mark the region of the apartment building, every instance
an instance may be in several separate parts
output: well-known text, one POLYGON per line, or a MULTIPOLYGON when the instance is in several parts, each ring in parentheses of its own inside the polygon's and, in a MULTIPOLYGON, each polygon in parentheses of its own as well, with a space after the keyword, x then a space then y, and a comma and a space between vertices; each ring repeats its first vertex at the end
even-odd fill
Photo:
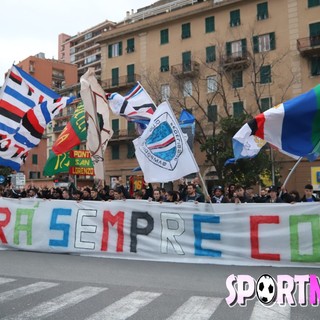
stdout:
MULTIPOLYGON (((44 53, 40 53, 34 56, 30 56, 17 64, 21 68, 32 76, 44 85, 58 92, 67 88, 71 88, 78 84, 77 73, 77 66, 69 63, 67 63, 53 59, 46 59, 44 53)), ((44 183, 47 178, 43 176, 42 172, 50 149, 55 138, 53 135, 54 131, 53 129, 54 125, 50 123, 47 128, 46 133, 41 140, 38 146, 34 148, 30 151, 25 163, 21 166, 20 171, 25 174, 27 183, 33 182, 40 185, 44 183)))
POLYGON ((71 36, 63 33, 59 35, 58 40, 58 59, 65 62, 70 63, 76 64, 78 68, 78 80, 86 71, 88 67, 95 67, 96 77, 100 79, 101 72, 101 53, 100 44, 96 41, 102 32, 105 32, 113 28, 116 24, 113 22, 107 20, 103 22, 84 31, 78 33, 77 35, 71 36))
MULTIPOLYGON (((228 115, 236 117, 244 112, 256 114, 311 89, 319 82, 320 70, 320 0, 224 0, 216 1, 178 0, 174 1, 160 1, 127 16, 125 20, 113 29, 102 33, 98 40, 101 47, 101 83, 105 91, 125 93, 139 79, 157 104, 167 98, 178 115, 182 107, 193 113, 203 129, 196 134, 203 134, 202 138, 209 136, 221 117, 228 115)), ((132 138, 128 122, 113 116, 112 122, 113 128, 118 134, 110 142, 106 157, 106 171, 108 179, 116 176, 129 177, 137 162, 132 157, 132 138)), ((304 184, 311 181, 310 167, 319 165, 318 161, 311 163, 302 161, 287 187, 302 190, 304 184)), ((214 179, 214 167, 206 164, 204 154, 200 152, 199 143, 195 142, 194 152, 202 173, 206 180, 214 179)), ((282 162, 282 177, 286 177, 295 162, 288 158, 282 162)))

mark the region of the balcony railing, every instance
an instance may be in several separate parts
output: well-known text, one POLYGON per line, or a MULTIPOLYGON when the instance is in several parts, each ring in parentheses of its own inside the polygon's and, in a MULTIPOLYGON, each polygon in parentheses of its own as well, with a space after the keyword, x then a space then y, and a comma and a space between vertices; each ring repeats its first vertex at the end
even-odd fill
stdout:
POLYGON ((191 78, 196 76, 199 75, 200 68, 200 64, 199 63, 194 61, 189 61, 191 62, 171 66, 171 73, 174 77, 179 78, 191 78))
POLYGON ((318 36, 314 36, 303 38, 301 38, 297 40, 297 48, 300 53, 305 56, 316 54, 320 54, 320 35, 316 35, 318 36))
POLYGON ((141 80, 141 76, 137 74, 133 74, 133 75, 122 76, 117 78, 109 79, 101 81, 101 85, 103 89, 111 91, 117 91, 115 90, 130 88, 134 86, 136 82, 141 80))
POLYGON ((132 140, 138 137, 138 132, 137 134, 136 130, 115 130, 112 137, 110 141, 119 141, 128 140, 132 140))
POLYGON ((241 51, 239 52, 234 52, 223 57, 223 66, 226 71, 231 70, 242 70, 247 68, 250 64, 249 56, 247 51, 241 51))

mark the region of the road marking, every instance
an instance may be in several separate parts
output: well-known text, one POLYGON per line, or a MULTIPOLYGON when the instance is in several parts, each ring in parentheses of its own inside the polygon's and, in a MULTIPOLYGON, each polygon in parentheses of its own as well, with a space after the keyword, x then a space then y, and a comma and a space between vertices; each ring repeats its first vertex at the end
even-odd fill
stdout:
POLYGON ((210 318, 215 311, 219 305, 222 299, 220 298, 208 297, 198 296, 194 296, 190 298, 171 315, 167 320, 205 320, 210 318))
POLYGON ((27 295, 47 289, 58 285, 57 283, 43 282, 38 282, 36 283, 14 289, 0 293, 0 302, 2 302, 17 299, 27 295))
POLYGON ((100 320, 104 319, 113 320, 124 320, 128 318, 145 306, 161 295, 161 293, 149 292, 135 291, 121 299, 98 312, 86 319, 89 320, 100 320))
POLYGON ((0 285, 3 284, 15 281, 17 280, 10 278, 1 278, 0 276, 0 285))
POLYGON ((107 288, 95 287, 86 286, 81 288, 80 288, 71 292, 64 294, 56 298, 43 303, 33 308, 23 312, 19 314, 12 315, 4 318, 1 320, 29 320, 27 319, 33 320, 41 317, 48 316, 65 308, 73 306, 81 302, 82 301, 92 297, 108 289, 107 288))
POLYGON ((280 306, 277 304, 275 304, 271 307, 266 307, 262 305, 258 300, 255 304, 253 311, 251 315, 250 320, 260 320, 269 319, 286 320, 290 319, 291 307, 287 305, 285 306, 280 306))

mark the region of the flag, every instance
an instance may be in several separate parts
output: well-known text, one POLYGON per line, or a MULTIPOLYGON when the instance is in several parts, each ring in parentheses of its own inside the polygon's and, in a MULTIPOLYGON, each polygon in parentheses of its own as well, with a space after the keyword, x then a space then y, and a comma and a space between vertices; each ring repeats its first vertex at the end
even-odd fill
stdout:
POLYGON ((38 145, 44 132, 46 126, 60 110, 73 100, 73 98, 61 97, 29 75, 20 68, 13 66, 1 91, 0 98, 0 165, 11 167, 14 170, 19 171, 22 163, 26 159, 29 150, 38 145))
POLYGON ((81 88, 80 92, 82 100, 83 100, 87 123, 87 150, 89 150, 92 156, 92 160, 94 164, 95 174, 96 178, 104 181, 104 156, 108 141, 109 141, 112 136, 113 132, 110 125, 109 113, 109 109, 105 94, 94 75, 94 68, 89 68, 87 72, 80 78, 81 88))
POLYGON ((185 134, 187 142, 191 150, 193 150, 194 141, 195 131, 195 117, 184 109, 181 112, 179 119, 179 123, 183 133, 185 134))
POLYGON ((199 172, 199 168, 189 147, 185 140, 178 122, 168 102, 164 102, 158 106, 152 117, 148 126, 141 136, 133 141, 135 148, 136 157, 144 174, 145 181, 150 182, 167 182, 180 179, 182 177, 195 172, 199 172))
POLYGON ((309 91, 276 106, 258 115, 243 126, 236 134, 233 138, 233 150, 236 159, 255 156, 260 150, 264 143, 262 141, 269 143, 280 151, 295 158, 300 157, 306 157, 311 161, 316 159, 320 152, 320 128, 319 124, 320 114, 320 85, 309 91))
POLYGON ((68 152, 57 155, 52 151, 50 151, 49 157, 46 162, 43 171, 43 175, 46 176, 52 176, 59 173, 65 172, 69 172, 70 163, 71 159, 70 158, 70 152, 68 152))
POLYGON ((17 66, 13 65, 7 76, 4 84, 0 92, 0 140, 6 139, 7 135, 16 133, 20 125, 22 119, 26 112, 45 101, 51 101, 59 98, 59 95, 39 82, 27 73, 17 66))
POLYGON ((119 115, 126 117, 128 121, 139 122, 143 124, 147 124, 152 116, 156 109, 156 105, 141 84, 138 82, 133 88, 130 92, 123 96, 118 93, 106 94, 107 98, 109 102, 109 106, 114 114, 119 115))
POLYGON ((64 153, 71 150, 74 146, 80 145, 81 142, 86 140, 87 136, 86 122, 85 115, 84 106, 81 102, 77 107, 73 115, 51 148, 56 155, 64 153))

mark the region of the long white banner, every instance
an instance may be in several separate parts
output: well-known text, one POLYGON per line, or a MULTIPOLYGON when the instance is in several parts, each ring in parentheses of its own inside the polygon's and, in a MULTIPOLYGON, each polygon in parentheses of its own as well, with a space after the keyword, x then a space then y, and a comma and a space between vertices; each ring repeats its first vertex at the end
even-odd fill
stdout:
POLYGON ((81 201, 12 199, 0 198, 0 249, 13 249, 47 252, 73 253, 116 258, 196 263, 248 265, 296 266, 320 267, 320 207, 318 203, 276 204, 199 204, 187 203, 177 204, 150 202, 141 200, 113 201, 109 202, 81 201))

